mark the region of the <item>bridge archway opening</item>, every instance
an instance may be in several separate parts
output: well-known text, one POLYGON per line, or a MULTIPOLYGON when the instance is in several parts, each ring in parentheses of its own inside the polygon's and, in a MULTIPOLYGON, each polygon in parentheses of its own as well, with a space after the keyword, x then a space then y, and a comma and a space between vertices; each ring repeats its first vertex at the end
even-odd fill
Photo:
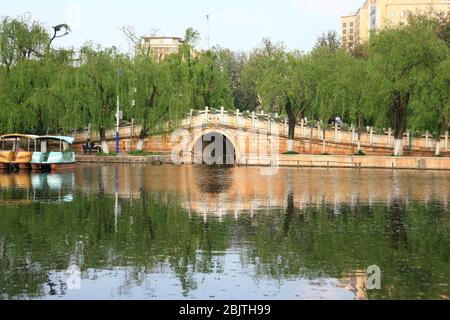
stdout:
POLYGON ((195 164, 212 165, 223 165, 232 166, 236 165, 236 150, 231 140, 225 135, 221 133, 217 132, 211 132, 203 135, 195 142, 193 151, 195 164))

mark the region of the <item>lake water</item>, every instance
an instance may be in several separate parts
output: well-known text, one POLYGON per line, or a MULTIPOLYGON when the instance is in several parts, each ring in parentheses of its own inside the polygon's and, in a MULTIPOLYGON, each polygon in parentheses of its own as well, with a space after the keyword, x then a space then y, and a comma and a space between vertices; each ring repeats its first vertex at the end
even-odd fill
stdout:
POLYGON ((301 169, 282 168, 274 175, 268 176, 259 168, 192 167, 125 165, 80 165, 74 172, 58 174, 0 173, 0 299, 378 299, 450 299, 450 293, 450 172, 301 169), (369 290, 366 284, 368 267, 374 265, 380 268, 381 289, 369 290))

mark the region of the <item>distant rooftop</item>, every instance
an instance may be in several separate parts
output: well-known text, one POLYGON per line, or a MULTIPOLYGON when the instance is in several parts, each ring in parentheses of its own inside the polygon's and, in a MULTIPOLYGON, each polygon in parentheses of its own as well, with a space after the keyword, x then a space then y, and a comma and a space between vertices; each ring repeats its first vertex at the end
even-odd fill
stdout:
POLYGON ((143 38, 148 39, 171 39, 183 41, 184 40, 180 37, 166 36, 146 36, 143 38))

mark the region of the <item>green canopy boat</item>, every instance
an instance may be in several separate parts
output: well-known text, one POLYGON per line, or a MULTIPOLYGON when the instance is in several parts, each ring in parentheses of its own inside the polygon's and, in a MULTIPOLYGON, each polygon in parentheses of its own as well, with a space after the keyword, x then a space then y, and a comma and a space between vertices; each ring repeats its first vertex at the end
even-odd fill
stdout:
POLYGON ((53 171, 69 169, 75 169, 76 161, 75 153, 69 147, 73 144, 75 139, 71 137, 59 136, 41 136, 35 139, 40 145, 40 152, 34 152, 32 157, 31 164, 32 170, 38 171, 49 170, 53 171))

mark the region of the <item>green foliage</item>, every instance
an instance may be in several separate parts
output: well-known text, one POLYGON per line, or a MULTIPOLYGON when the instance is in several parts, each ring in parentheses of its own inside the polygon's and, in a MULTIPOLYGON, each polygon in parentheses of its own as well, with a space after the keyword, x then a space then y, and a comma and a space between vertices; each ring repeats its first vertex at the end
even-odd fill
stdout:
MULTIPOLYGON (((78 51, 51 48, 53 40, 70 33, 70 26, 61 23, 48 32, 41 24, 22 18, 4 18, 0 20, 0 131, 63 134, 86 128, 90 123, 93 130, 99 130, 104 139, 105 131, 114 127, 117 96, 125 118, 143 126, 142 136, 176 128, 190 109, 219 108, 261 111, 287 116, 290 124, 298 123, 301 117, 308 117, 310 123, 321 122, 322 128, 326 127, 330 118, 339 115, 347 126, 353 124, 359 133, 366 125, 381 128, 393 127, 396 138, 402 136, 407 127, 415 132, 429 131, 437 138, 449 128, 450 122, 450 52, 450 15, 434 13, 430 15, 410 16, 409 24, 382 30, 373 36, 368 44, 359 46, 350 52, 342 49, 335 33, 330 32, 321 36, 310 53, 288 51, 282 43, 274 43, 267 39, 250 54, 233 52, 227 49, 215 48, 205 52, 195 50, 200 38, 199 32, 189 28, 179 52, 160 59, 142 50, 132 57, 122 54, 115 48, 102 48, 89 43, 78 51)), ((289 125, 289 136, 293 138, 295 126, 289 125)))
POLYGON ((36 133, 66 133, 85 128, 90 124, 92 129, 100 131, 100 135, 104 140, 105 131, 114 127, 117 98, 127 120, 134 119, 144 127, 143 135, 161 130, 163 124, 168 122, 173 129, 190 109, 204 108, 205 106, 234 108, 230 79, 219 51, 213 50, 203 53, 195 52, 195 46, 199 40, 199 34, 191 28, 187 30, 185 40, 179 54, 170 56, 161 62, 148 55, 139 54, 132 58, 122 54, 115 48, 104 48, 88 43, 77 52, 63 49, 57 50, 49 50, 52 41, 70 33, 70 26, 63 24, 53 27, 51 35, 41 24, 23 19, 4 18, 0 22, 0 103, 2 110, 0 117, 0 124, 3 132, 12 131, 36 133))
POLYGON ((148 156, 157 155, 161 155, 164 153, 147 152, 140 150, 135 150, 127 153, 128 155, 135 156, 148 156))
POLYGON ((228 73, 230 80, 234 107, 242 111, 256 111, 258 106, 258 99, 254 75, 249 64, 249 58, 247 54, 243 52, 233 52, 228 49, 223 49, 219 48, 217 49, 220 61, 220 67, 224 69, 228 73))
POLYGON ((370 55, 371 71, 369 81, 373 86, 374 94, 372 101, 378 101, 378 111, 380 116, 377 120, 377 124, 382 125, 389 124, 394 129, 396 138, 403 137, 406 127, 408 118, 414 120, 413 113, 420 114, 420 120, 416 116, 416 121, 411 121, 413 130, 426 122, 422 117, 426 116, 426 110, 420 110, 420 108, 428 109, 426 96, 430 93, 430 89, 437 66, 449 55, 448 48, 443 41, 438 38, 431 28, 424 24, 418 23, 405 26, 383 30, 371 39, 369 51, 370 55))

